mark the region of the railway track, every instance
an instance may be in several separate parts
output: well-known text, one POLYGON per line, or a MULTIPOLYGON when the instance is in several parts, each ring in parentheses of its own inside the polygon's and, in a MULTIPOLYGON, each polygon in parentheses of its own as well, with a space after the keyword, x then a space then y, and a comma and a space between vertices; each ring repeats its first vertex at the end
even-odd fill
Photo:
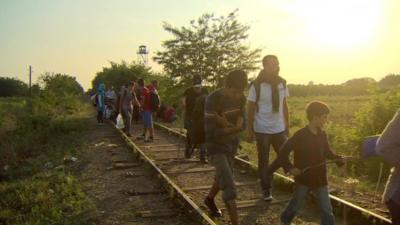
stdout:
MULTIPOLYGON (((161 124, 156 124, 156 137, 153 143, 146 143, 142 140, 138 140, 134 138, 130 138, 121 132, 120 133, 138 158, 146 164, 148 169, 154 171, 162 182, 169 195, 173 198, 192 216, 193 220, 200 224, 229 224, 229 219, 226 212, 221 198, 217 196, 216 201, 217 205, 225 212, 223 218, 209 218, 207 209, 203 203, 204 197, 206 196, 214 178, 214 168, 207 164, 201 164, 197 158, 187 159, 184 158, 185 137, 183 132, 169 128, 161 124)), ((274 200, 271 202, 266 202, 262 200, 259 186, 256 174, 257 166, 246 160, 236 157, 235 162, 234 172, 237 185, 238 195, 237 202, 241 224, 245 225, 264 224, 279 224, 279 217, 291 196, 293 185, 293 180, 279 174, 275 174, 274 181, 274 200)), ((390 220, 374 213, 331 195, 332 205, 333 203, 337 224, 382 225, 390 224, 390 220)), ((319 215, 318 210, 311 197, 311 201, 300 211, 293 224, 319 224, 319 215)), ((137 138, 140 134, 137 128, 132 136, 137 138)))

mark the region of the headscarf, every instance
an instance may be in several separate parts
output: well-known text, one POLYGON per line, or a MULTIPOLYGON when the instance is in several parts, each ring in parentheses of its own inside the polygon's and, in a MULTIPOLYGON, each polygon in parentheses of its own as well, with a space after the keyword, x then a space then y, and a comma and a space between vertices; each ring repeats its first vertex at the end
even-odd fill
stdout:
POLYGON ((105 85, 104 83, 100 83, 97 89, 97 96, 98 102, 97 106, 99 110, 104 110, 105 106, 105 85))

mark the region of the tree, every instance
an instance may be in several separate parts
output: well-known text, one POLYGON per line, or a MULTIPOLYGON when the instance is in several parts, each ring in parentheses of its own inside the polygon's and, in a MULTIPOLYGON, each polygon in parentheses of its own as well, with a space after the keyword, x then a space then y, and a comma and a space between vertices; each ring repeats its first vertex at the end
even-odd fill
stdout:
POLYGON ((133 62, 129 64, 123 61, 120 63, 110 62, 110 66, 106 67, 103 67, 102 71, 97 72, 96 77, 92 81, 92 89, 87 91, 90 93, 96 92, 97 88, 100 83, 104 83, 108 89, 110 87, 116 87, 115 91, 119 91, 119 89, 122 85, 126 85, 130 81, 139 79, 140 78, 144 79, 145 85, 150 83, 153 80, 157 80, 159 83, 158 91, 160 95, 162 102, 170 105, 176 103, 181 96, 184 87, 178 85, 174 85, 173 81, 168 77, 162 74, 152 72, 149 68, 144 66, 144 65, 133 62))
POLYGON ((23 96, 28 94, 28 85, 25 83, 15 78, 4 77, 0 77, 0 97, 6 97, 19 96, 23 96))
POLYGON ((42 75, 41 75, 39 79, 39 81, 43 87, 43 91, 49 93, 51 93, 57 96, 75 95, 79 95, 83 94, 83 89, 81 85, 76 81, 76 78, 66 74, 54 73, 46 73, 42 75))
POLYGON ((400 85, 400 74, 390 74, 384 77, 379 81, 379 85, 384 88, 391 88, 396 87, 400 85))
POLYGON ((153 59, 160 64, 164 66, 164 69, 176 83, 185 85, 190 84, 191 77, 196 74, 200 75, 205 81, 212 85, 221 86, 223 82, 223 76, 227 74, 230 70, 239 68, 249 71, 257 69, 256 64, 260 55, 261 49, 252 49, 244 43, 248 37, 247 33, 250 27, 242 24, 237 20, 237 10, 230 13, 225 17, 223 16, 217 17, 213 14, 205 14, 196 20, 192 20, 189 27, 175 27, 165 22, 163 25, 164 30, 172 34, 174 38, 163 42, 164 51, 158 51, 153 59))
POLYGON ((139 78, 143 78, 147 77, 151 75, 150 69, 141 64, 138 64, 134 62, 130 64, 125 63, 127 62, 122 61, 121 63, 110 62, 110 67, 103 67, 102 71, 98 72, 92 82, 92 91, 96 91, 100 83, 104 83, 107 88, 114 87, 118 91, 121 86, 126 84, 130 81, 135 80, 139 78))
POLYGON ((368 77, 364 77, 362 78, 357 78, 349 80, 344 83, 345 86, 357 87, 361 87, 365 88, 367 86, 375 84, 377 82, 372 78, 368 77))

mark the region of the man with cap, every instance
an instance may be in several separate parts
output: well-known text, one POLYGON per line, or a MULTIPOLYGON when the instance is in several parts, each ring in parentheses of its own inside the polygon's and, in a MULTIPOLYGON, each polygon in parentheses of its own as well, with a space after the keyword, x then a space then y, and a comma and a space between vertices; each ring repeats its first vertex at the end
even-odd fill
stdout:
MULTIPOLYGON (((186 89, 183 95, 182 102, 181 100, 184 110, 184 127, 187 131, 187 142, 185 152, 185 157, 190 158, 193 152, 194 147, 195 147, 192 141, 193 137, 192 138, 193 132, 193 120, 196 118, 193 118, 193 112, 195 107, 196 101, 198 98, 204 95, 208 95, 208 92, 206 88, 202 86, 202 78, 198 75, 193 75, 193 86, 186 89)), ((200 155, 200 159, 204 161, 205 159, 205 148, 200 148, 201 152, 200 155)))

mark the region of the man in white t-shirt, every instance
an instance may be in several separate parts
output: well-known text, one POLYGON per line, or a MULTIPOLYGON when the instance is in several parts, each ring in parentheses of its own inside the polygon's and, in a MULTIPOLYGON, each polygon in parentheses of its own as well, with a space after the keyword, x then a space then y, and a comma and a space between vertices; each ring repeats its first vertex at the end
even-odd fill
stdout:
POLYGON ((287 139, 289 128, 289 122, 288 109, 286 99, 289 95, 285 80, 279 76, 279 62, 277 57, 273 55, 268 55, 263 58, 262 62, 264 68, 260 72, 257 78, 254 80, 249 89, 249 95, 247 99, 248 104, 247 108, 248 122, 248 138, 251 142, 255 138, 257 143, 258 159, 258 164, 260 180, 264 200, 268 201, 272 200, 271 189, 271 181, 274 173, 280 166, 277 160, 269 165, 269 154, 270 146, 273 145, 276 154, 287 139))

